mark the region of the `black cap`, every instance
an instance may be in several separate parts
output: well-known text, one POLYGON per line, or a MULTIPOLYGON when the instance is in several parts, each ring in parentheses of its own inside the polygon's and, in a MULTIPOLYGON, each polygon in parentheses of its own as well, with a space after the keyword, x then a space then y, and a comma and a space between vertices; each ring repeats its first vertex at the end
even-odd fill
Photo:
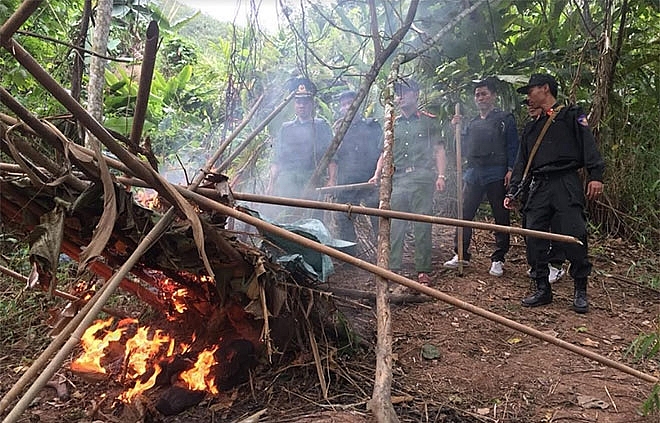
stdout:
POLYGON ((316 94, 317 90, 315 85, 307 78, 301 77, 297 77, 291 79, 287 81, 287 86, 290 91, 294 91, 294 98, 311 98, 316 94))
POLYGON ((419 92, 420 88, 418 83, 414 79, 408 78, 406 79, 402 79, 395 82, 394 85, 395 92, 398 96, 403 92, 408 91, 412 91, 419 92))
POLYGON ((536 86, 542 86, 548 84, 549 87, 552 94, 556 96, 558 84, 554 77, 548 74, 532 74, 527 85, 524 86, 517 89, 517 92, 523 94, 527 94, 530 88, 536 86))

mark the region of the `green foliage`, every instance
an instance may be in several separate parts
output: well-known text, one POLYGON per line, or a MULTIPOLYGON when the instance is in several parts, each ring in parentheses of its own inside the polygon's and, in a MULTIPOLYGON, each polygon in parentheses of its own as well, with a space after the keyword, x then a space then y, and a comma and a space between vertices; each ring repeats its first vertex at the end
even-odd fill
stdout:
MULTIPOLYGON (((645 359, 654 361, 656 365, 660 365, 659 359, 660 349, 660 325, 658 325, 655 333, 647 334, 641 334, 636 338, 628 349, 627 354, 631 355, 637 360, 641 360, 645 359)), ((652 415, 660 414, 660 384, 656 383, 649 396, 642 405, 642 411, 645 415, 654 414, 652 415)))

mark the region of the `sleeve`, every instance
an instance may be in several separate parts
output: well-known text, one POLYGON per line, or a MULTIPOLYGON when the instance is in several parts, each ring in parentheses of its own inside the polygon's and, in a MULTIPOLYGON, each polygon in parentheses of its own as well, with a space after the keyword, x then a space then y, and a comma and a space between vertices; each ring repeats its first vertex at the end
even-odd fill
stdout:
POLYGON ((505 133, 507 161, 507 166, 509 169, 513 169, 516 161, 517 154, 519 149, 520 141, 518 135, 515 117, 509 113, 505 119, 505 133))
MULTIPOLYGON (((324 153, 328 150, 333 138, 333 132, 330 126, 327 121, 323 119, 319 119, 318 123, 317 132, 317 141, 319 142, 319 146, 321 146, 321 152, 324 153)), ((336 161, 336 153, 331 160, 332 161, 336 161)))
POLYGON ((427 122, 431 143, 435 146, 444 146, 445 142, 442 133, 442 129, 441 124, 439 119, 434 116, 428 116, 427 122))
POLYGON ((582 144, 581 147, 583 164, 589 175, 589 181, 593 180, 602 182, 605 166, 605 164, 600 153, 592 132, 588 124, 587 118, 582 109, 577 107, 574 124, 576 128, 578 138, 582 144))
POLYGON ((278 165, 281 164, 281 161, 283 149, 283 141, 286 136, 286 126, 282 125, 278 131, 277 135, 274 142, 273 149, 272 164, 278 165))

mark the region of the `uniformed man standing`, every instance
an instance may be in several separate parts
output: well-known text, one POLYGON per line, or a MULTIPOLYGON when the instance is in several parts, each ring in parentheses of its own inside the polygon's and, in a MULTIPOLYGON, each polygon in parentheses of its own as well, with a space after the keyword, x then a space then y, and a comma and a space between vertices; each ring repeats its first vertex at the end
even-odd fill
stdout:
MULTIPOLYGON (((392 181, 391 210, 433 215, 433 195, 436 190, 443 191, 445 187, 446 154, 437 119, 432 115, 418 109, 419 87, 416 81, 409 79, 395 83, 395 103, 400 113, 395 119, 394 128, 393 162, 395 170, 392 181)), ((415 255, 415 268, 420 283, 431 284, 431 279, 429 274, 432 270, 431 256, 432 250, 432 228, 430 223, 414 222, 415 255)), ((408 222, 394 219, 391 228, 391 249, 389 265, 392 271, 401 271, 404 238, 408 222)), ((381 177, 383 155, 380 156, 375 173, 369 182, 376 183, 381 177)))
MULTIPOLYGON (((382 128, 376 120, 366 118, 356 115, 345 135, 336 153, 337 173, 337 181, 330 180, 330 185, 343 185, 367 182, 374 174, 377 162, 382 151, 383 135, 382 128)), ((339 191, 336 196, 338 202, 355 205, 363 204, 368 207, 378 207, 378 193, 377 189, 371 187, 352 190, 339 191)), ((356 242, 356 235, 352 217, 347 213, 337 214, 337 222, 340 239, 356 242)), ((340 110, 341 116, 345 116, 357 93, 351 90, 342 92, 339 96, 340 110)), ((377 219, 372 219, 372 225, 376 228, 377 219)), ((336 123, 337 126, 342 122, 343 118, 339 118, 336 123)))
MULTIPOLYGON (((504 208, 503 203, 515 161, 519 142, 515 119, 512 114, 496 108, 497 93, 496 80, 492 78, 487 78, 474 85, 474 100, 480 114, 471 120, 465 131, 463 152, 467 162, 463 176, 463 219, 473 221, 485 193, 491 208, 496 225, 510 226, 510 212, 504 208)), ((490 274, 497 277, 502 276, 505 256, 510 247, 510 235, 504 232, 495 232, 496 247, 491 256, 490 274)), ((464 264, 468 264, 470 259, 469 245, 471 241, 472 229, 467 227, 462 229, 463 237, 463 249, 462 253, 464 264)), ((455 268, 459 266, 459 257, 456 253, 452 259, 444 263, 444 267, 455 268)), ((454 251, 458 254, 458 228, 454 240, 454 251)), ((461 122, 461 115, 456 115, 451 122, 455 125, 461 122)))
MULTIPOLYGON (((546 74, 532 74, 527 85, 517 90, 526 95, 531 107, 540 107, 544 110, 539 118, 526 128, 512 177, 509 192, 503 206, 513 208, 513 196, 517 191, 534 145, 539 144, 529 166, 529 172, 532 176, 527 200, 522 208, 526 216, 526 228, 546 232, 553 222, 557 224, 557 232, 575 237, 582 241, 582 245, 565 243, 563 247, 567 257, 571 264, 569 272, 574 281, 574 292, 573 309, 578 313, 588 312, 587 282, 592 266, 588 259, 586 220, 584 212, 585 194, 578 170, 584 167, 588 175, 586 198, 593 201, 602 194, 604 163, 583 111, 577 106, 564 107, 556 101, 558 85, 553 76, 546 74), (544 136, 540 136, 544 127, 548 128, 544 136)), ((522 305, 528 308, 552 303, 552 293, 549 281, 548 254, 549 240, 527 237, 528 258, 531 266, 530 276, 536 281, 536 292, 522 300, 522 305)))
MULTIPOLYGON (((332 139, 332 130, 326 120, 315 116, 315 103, 314 96, 316 92, 316 88, 313 83, 306 78, 297 78, 291 81, 293 83, 295 111, 296 116, 294 120, 283 123, 280 129, 274 145, 274 152, 270 168, 270 177, 266 193, 289 198, 301 198, 306 186, 318 164, 328 148, 332 139)), ((328 172, 333 179, 336 166, 333 161, 328 167, 328 172)))

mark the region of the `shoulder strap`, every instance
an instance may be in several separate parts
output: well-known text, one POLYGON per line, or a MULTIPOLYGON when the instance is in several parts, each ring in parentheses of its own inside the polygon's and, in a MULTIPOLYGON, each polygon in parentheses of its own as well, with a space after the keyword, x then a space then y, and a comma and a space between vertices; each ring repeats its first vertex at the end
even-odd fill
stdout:
POLYGON ((543 127, 537 138, 535 143, 531 151, 522 177, 522 182, 526 179, 531 166, 531 164, 536 153, 544 136, 549 128, 550 124, 552 123, 559 112, 559 111, 565 106, 561 105, 552 111, 551 115, 546 122, 543 127))

